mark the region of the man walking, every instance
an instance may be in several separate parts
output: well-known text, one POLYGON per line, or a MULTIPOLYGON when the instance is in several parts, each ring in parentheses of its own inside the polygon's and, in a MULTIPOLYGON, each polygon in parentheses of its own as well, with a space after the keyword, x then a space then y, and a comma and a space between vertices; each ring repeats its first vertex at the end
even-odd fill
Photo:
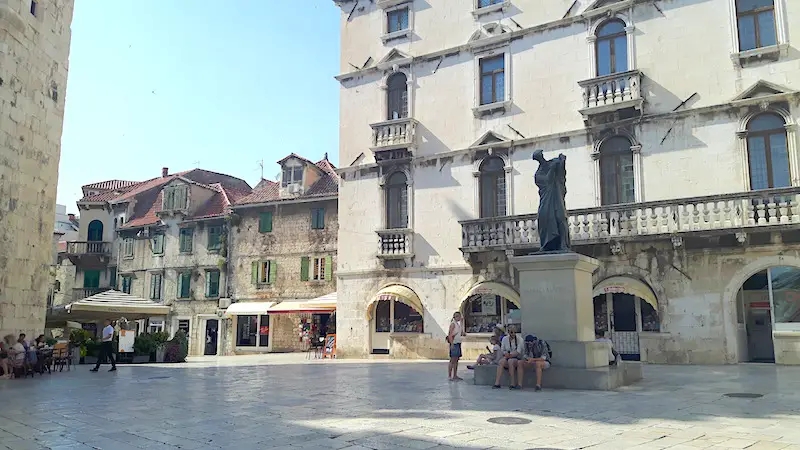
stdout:
POLYGON ((95 367, 90 371, 97 372, 101 364, 107 356, 110 360, 112 367, 108 372, 116 371, 116 366, 113 354, 113 346, 112 342, 114 333, 114 329, 111 324, 110 320, 105 320, 105 326, 102 332, 102 338, 99 356, 95 367))

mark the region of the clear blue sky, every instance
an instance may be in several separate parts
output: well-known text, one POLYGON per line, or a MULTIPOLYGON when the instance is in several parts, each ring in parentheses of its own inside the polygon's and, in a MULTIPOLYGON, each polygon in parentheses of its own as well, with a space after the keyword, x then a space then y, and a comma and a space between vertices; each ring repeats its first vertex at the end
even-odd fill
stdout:
POLYGON ((76 211, 75 201, 81 197, 80 185, 108 179, 143 180, 159 176, 162 166, 175 172, 197 167, 238 176, 254 186, 261 176, 257 161, 264 159, 264 177, 273 179, 280 169, 275 162, 292 151, 317 161, 327 151, 332 162, 338 163, 338 83, 333 79, 339 68, 339 10, 331 0, 244 0, 235 2, 203 0, 164 1, 160 0, 113 1, 88 0, 75 2, 57 203, 66 204, 69 212, 76 211))

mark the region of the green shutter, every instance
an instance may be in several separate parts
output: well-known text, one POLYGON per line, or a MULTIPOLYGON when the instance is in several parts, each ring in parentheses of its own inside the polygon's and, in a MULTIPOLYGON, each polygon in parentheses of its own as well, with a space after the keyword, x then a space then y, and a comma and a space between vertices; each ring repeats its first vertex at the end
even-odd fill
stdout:
POLYGON ((253 263, 252 261, 251 272, 251 280, 252 284, 257 284, 258 280, 258 273, 259 263, 258 261, 254 261, 253 263))
POLYGON ((270 284, 274 284, 276 280, 277 266, 277 265, 276 261, 272 260, 271 260, 269 264, 269 270, 268 283, 270 284))
POLYGON ((330 256, 326 256, 325 259, 325 279, 327 280, 331 280, 332 278, 332 257, 330 256))
POLYGON ((319 208, 318 213, 318 229, 324 229, 325 227, 325 222, 324 218, 325 216, 325 212, 324 208, 319 208))
POLYGON ((272 232, 272 212, 264 212, 260 214, 259 223, 259 232, 263 233, 272 232))
POLYGON ((309 281, 309 257, 305 256, 301 258, 301 276, 300 274, 301 281, 309 281))

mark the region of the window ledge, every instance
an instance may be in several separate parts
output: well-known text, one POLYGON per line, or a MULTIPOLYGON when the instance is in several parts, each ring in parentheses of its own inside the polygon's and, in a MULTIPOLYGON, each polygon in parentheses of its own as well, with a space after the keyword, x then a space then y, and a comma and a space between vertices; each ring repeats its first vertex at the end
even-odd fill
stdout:
POLYGON ((472 15, 476 18, 499 11, 504 11, 508 9, 511 5, 510 0, 505 0, 505 1, 495 4, 475 9, 472 11, 472 15))
POLYGON ((788 54, 789 44, 779 44, 777 45, 769 46, 740 52, 731 54, 731 58, 736 66, 746 65, 748 63, 757 62, 763 60, 777 61, 782 56, 787 56, 788 54))
POLYGON ((473 113, 476 118, 479 118, 483 116, 492 114, 498 111, 502 111, 504 113, 509 110, 512 103, 511 100, 506 100, 506 101, 487 104, 477 106, 473 108, 473 113))
POLYGON ((388 33, 381 36, 382 41, 385 43, 392 40, 397 39, 406 38, 410 38, 412 31, 409 27, 408 29, 401 30, 394 32, 388 33))
POLYGON ((187 251, 180 251, 179 254, 182 255, 192 255, 193 252, 191 251, 185 252, 187 251))
POLYGON ((406 3, 409 3, 414 0, 378 0, 377 3, 377 7, 381 9, 386 9, 406 3))
POLYGON ((262 289, 273 288, 274 286, 274 284, 266 283, 257 283, 256 287, 258 288, 256 289, 262 289))

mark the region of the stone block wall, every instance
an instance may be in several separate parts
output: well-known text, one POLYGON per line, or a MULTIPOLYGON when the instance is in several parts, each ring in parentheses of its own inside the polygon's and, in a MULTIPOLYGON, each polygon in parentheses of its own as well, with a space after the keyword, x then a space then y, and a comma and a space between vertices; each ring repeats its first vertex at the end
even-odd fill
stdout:
POLYGON ((30 2, 21 0, 0 0, 0 239, 4 247, 0 259, 0 335, 23 331, 31 335, 43 332, 47 298, 51 282, 52 242, 64 107, 73 7, 73 0, 54 0, 40 3, 35 15, 30 13, 30 2))
POLYGON ((284 352, 303 351, 305 347, 299 336, 299 322, 301 318, 301 314, 276 314, 271 316, 270 338, 272 352, 284 352))

